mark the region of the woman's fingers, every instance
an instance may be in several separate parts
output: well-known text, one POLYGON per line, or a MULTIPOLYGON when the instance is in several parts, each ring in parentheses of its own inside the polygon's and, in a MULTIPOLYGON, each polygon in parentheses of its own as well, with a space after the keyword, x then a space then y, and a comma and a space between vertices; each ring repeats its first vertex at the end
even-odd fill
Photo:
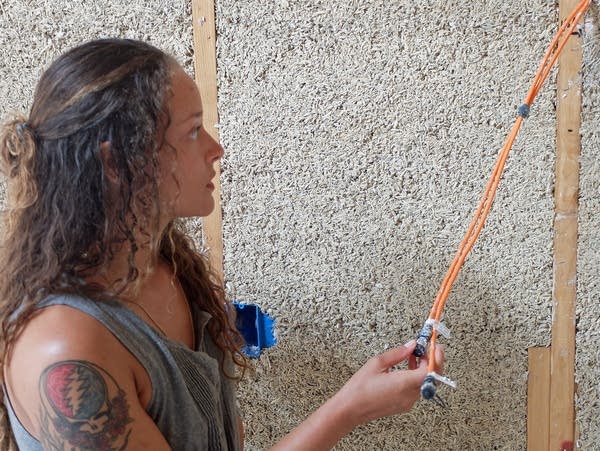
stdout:
MULTIPOLYGON (((443 374, 443 369, 444 365, 445 355, 443 346, 436 343, 435 348, 435 372, 439 374, 443 374)), ((427 353, 425 356, 420 359, 418 367, 427 367, 428 365, 427 353)))
POLYGON ((445 354, 443 346, 439 345, 436 345, 435 356, 435 369, 438 374, 443 374, 443 370, 445 358, 445 354))
POLYGON ((412 354, 411 352, 411 354, 408 361, 408 368, 409 370, 413 370, 417 368, 418 366, 417 357, 412 354))
MULTIPOLYGON (((403 361, 408 360, 408 369, 413 370, 427 368, 428 360, 426 356, 418 359, 412 354, 415 348, 415 340, 411 340, 403 346, 389 350, 371 360, 370 367, 377 372, 386 372, 403 361)), ((436 343, 435 358, 435 371, 439 374, 443 374, 444 358, 444 348, 440 345, 436 343)))
MULTIPOLYGON (((395 348, 369 360, 360 370, 356 372, 340 391, 345 403, 349 403, 358 424, 380 417, 407 411, 412 407, 420 395, 420 387, 427 374, 427 358, 418 359, 412 354, 415 348, 415 341, 411 340, 406 345, 395 348), (391 371, 395 366, 406 361, 408 369, 395 371, 391 371)), ((436 367, 440 372, 443 365, 443 350, 438 346, 435 353, 436 367)))
POLYGON ((389 350, 375 358, 374 359, 380 371, 386 371, 410 357, 415 347, 415 340, 411 340, 403 346, 389 350))

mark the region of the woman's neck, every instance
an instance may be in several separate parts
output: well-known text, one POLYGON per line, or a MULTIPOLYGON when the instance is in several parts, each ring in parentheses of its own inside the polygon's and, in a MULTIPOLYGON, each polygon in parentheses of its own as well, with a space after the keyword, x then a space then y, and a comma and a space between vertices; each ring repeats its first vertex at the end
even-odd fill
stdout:
POLYGON ((141 289, 156 270, 159 263, 159 257, 148 248, 143 248, 136 251, 132 258, 131 254, 128 249, 122 249, 116 253, 110 261, 95 274, 89 277, 87 281, 101 286, 110 291, 119 293, 119 297, 123 297, 129 299, 137 297, 141 289), (137 275, 132 283, 133 271, 137 272, 137 275))

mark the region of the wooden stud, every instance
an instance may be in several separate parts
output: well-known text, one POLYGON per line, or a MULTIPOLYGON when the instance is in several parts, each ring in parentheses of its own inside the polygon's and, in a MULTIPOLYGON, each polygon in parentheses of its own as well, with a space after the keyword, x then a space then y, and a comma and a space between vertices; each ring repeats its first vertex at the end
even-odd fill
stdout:
POLYGON ((527 410, 527 451, 547 451, 549 438, 549 414, 550 392, 550 368, 551 352, 550 348, 530 348, 528 351, 528 388, 527 395, 528 399, 527 410))
MULTIPOLYGON (((199 89, 203 104, 203 123, 206 130, 218 142, 219 136, 217 126, 219 119, 217 97, 216 34, 214 0, 192 0, 192 11, 194 46, 194 62, 196 82, 199 89)), ((211 266, 219 278, 222 286, 224 280, 223 273, 223 249, 221 195, 220 176, 220 164, 215 164, 216 174, 214 182, 215 188, 213 195, 215 203, 214 211, 207 217, 203 218, 203 238, 210 251, 209 256, 211 266)))
MULTIPOLYGON (((557 149, 555 175, 554 266, 553 313, 551 359, 549 450, 574 450, 574 427, 575 419, 574 396, 576 268, 577 247, 580 135, 582 50, 580 36, 572 35, 560 56, 557 83, 557 149)), ((578 4, 578 0, 560 0, 559 14, 561 22, 578 4)))

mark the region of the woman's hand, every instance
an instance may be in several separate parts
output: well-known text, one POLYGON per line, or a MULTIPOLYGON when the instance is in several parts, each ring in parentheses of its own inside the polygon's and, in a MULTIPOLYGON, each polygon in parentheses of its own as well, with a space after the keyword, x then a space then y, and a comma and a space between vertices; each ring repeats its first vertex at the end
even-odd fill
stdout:
MULTIPOLYGON (((396 348, 371 359, 330 399, 300 425, 273 447, 270 451, 314 451, 329 450, 343 437, 359 425, 380 417, 397 414, 409 410, 420 396, 420 387, 427 374, 427 359, 421 358, 419 362, 412 354, 416 343, 412 341, 401 347, 396 348), (394 370, 395 365, 408 360, 408 370, 394 370)), ((442 348, 437 345, 435 359, 437 372, 441 374, 444 357, 442 348)))
MULTIPOLYGON (((404 346, 390 350, 371 359, 358 371, 351 378, 334 397, 347 409, 350 416, 357 425, 362 424, 380 417, 392 415, 408 411, 420 397, 420 387, 427 374, 427 358, 421 358, 419 363, 412 353, 416 343, 412 340, 404 346), (402 370, 394 370, 393 367, 408 359, 408 369, 402 370)), ((441 374, 444 360, 443 349, 437 344, 436 349, 436 372, 441 374)))

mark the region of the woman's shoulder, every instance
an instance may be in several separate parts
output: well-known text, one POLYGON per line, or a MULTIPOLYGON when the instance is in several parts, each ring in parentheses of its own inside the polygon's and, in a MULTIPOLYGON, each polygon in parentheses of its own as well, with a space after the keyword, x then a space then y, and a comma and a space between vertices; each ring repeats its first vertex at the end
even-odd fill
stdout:
POLYGON ((38 307, 24 325, 16 343, 25 346, 34 346, 37 352, 43 353, 50 351, 55 354, 59 349, 55 346, 46 346, 45 343, 59 343, 68 348, 72 347, 80 349, 90 348, 94 350, 100 347, 114 345, 112 341, 100 340, 110 333, 99 320, 85 311, 68 304, 59 303, 55 304, 44 301, 39 309, 38 307))
POLYGON ((58 304, 46 306, 35 311, 32 317, 27 321, 15 342, 5 363, 5 385, 15 411, 26 428, 37 430, 41 385, 49 373, 56 368, 88 369, 88 373, 93 369, 101 368, 103 373, 109 374, 123 386, 137 387, 140 379, 140 365, 135 359, 104 325, 95 318, 71 306, 58 304))
POLYGON ((6 381, 16 388, 20 385, 27 387, 36 386, 40 374, 49 366, 58 361, 69 360, 78 360, 93 361, 105 359, 108 355, 121 366, 128 364, 128 354, 123 346, 102 323, 95 318, 71 306, 58 304, 46 306, 35 311, 22 328, 10 351, 6 364, 6 381))
MULTIPOLYGON (((90 415, 123 398, 132 417, 146 417, 143 410, 149 401, 151 394, 151 385, 147 375, 137 360, 102 323, 92 316, 71 306, 58 304, 39 308, 23 328, 12 349, 5 368, 5 384, 14 411, 24 427, 36 437, 40 437, 49 426, 48 418, 60 417, 89 420, 90 424, 97 420, 90 415)), ((125 418, 124 426, 131 421, 125 418)))
POLYGON ((54 361, 68 359, 95 359, 110 355, 112 359, 123 360, 124 365, 128 360, 128 354, 123 346, 101 322, 92 316, 68 305, 58 304, 46 306, 35 311, 23 327, 11 350, 8 363, 10 374, 24 374, 24 371, 33 372, 37 369, 44 368, 54 361))

